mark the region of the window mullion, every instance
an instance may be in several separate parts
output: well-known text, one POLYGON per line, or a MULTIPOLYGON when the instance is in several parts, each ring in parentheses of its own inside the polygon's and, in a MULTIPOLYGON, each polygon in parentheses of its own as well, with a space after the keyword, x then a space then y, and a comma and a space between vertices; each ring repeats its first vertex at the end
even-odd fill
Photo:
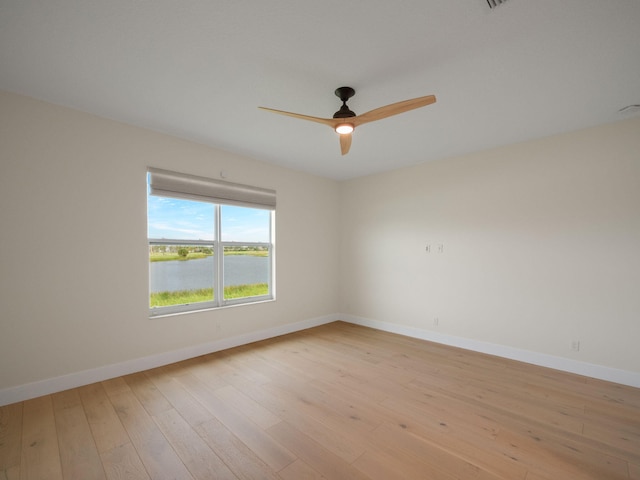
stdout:
POLYGON ((215 296, 216 304, 219 306, 223 304, 224 296, 224 287, 223 283, 224 273, 224 248, 221 241, 221 208, 219 204, 216 204, 214 212, 215 230, 215 269, 214 276, 215 296))

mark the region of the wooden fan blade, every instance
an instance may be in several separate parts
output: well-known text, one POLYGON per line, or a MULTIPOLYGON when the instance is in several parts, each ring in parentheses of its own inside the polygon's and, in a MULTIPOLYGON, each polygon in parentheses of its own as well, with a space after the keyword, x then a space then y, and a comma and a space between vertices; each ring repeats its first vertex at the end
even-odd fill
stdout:
POLYGON ((346 155, 349 152, 352 141, 352 135, 353 134, 350 133, 346 134, 340 134, 340 141, 341 151, 342 155, 346 155))
POLYGON ((332 118, 330 119, 316 117, 305 115, 289 112, 273 109, 265 107, 257 107, 263 110, 300 119, 311 121, 327 125, 335 129, 335 127, 340 121, 332 118))
POLYGON ((432 104, 436 102, 436 98, 433 94, 428 96, 420 97, 395 103, 378 108, 352 118, 351 122, 356 126, 366 123, 383 119, 395 115, 432 104))

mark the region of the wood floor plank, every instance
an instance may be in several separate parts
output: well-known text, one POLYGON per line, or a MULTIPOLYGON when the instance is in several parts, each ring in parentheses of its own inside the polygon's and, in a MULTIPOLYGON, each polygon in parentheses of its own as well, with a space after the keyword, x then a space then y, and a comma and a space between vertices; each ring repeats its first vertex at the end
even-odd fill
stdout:
MULTIPOLYGON (((518 436, 520 444, 528 444, 530 449, 535 450, 535 445, 542 445, 546 448, 574 463, 581 464, 584 471, 603 476, 605 478, 625 478, 626 464, 625 458, 636 458, 635 454, 629 454, 610 444, 581 435, 576 434, 569 430, 563 430, 547 424, 537 422, 531 418, 524 420, 519 416, 499 411, 494 407, 492 413, 493 417, 508 428, 502 427, 495 441, 514 444, 512 440, 505 440, 506 436, 518 436)), ((532 463, 538 460, 531 459, 532 463)))
POLYGON ((351 463, 364 453, 364 442, 362 436, 350 434, 345 435, 341 428, 337 430, 314 418, 304 409, 298 408, 298 403, 280 391, 277 387, 266 385, 257 385, 250 384, 241 386, 243 392, 288 422, 307 434, 326 449, 347 462, 351 463))
POLYGON ((382 348, 371 348, 371 345, 362 345, 345 341, 343 336, 338 342, 333 338, 326 336, 312 342, 307 342, 300 355, 312 362, 319 356, 327 358, 326 362, 331 368, 327 369, 327 373, 333 372, 341 374, 348 372, 355 375, 369 375, 374 371, 378 377, 393 379, 393 383, 403 384, 413 380, 420 372, 436 370, 430 362, 412 362, 412 368, 408 368, 403 362, 396 362, 398 356, 392 356, 382 348), (348 365, 348 369, 344 367, 348 365))
POLYGON ((257 480, 392 480, 565 480, 640 480, 640 389, 340 322, 329 324, 130 375, 0 408, 0 480, 99 478, 111 480, 202 479, 257 480))
POLYGON ((158 414, 154 418, 160 429, 171 444, 185 465, 196 480, 237 480, 237 478, 224 463, 182 417, 176 410, 171 409, 158 414))
POLYGON ((9 467, 9 468, 2 470, 0 470, 0 479, 5 480, 20 480, 20 467, 19 465, 17 466, 9 467))
MULTIPOLYGON (((307 384, 309 389, 315 392, 321 392, 321 398, 324 405, 329 406, 338 414, 356 422, 359 429, 365 432, 369 432, 379 427, 382 423, 390 421, 391 417, 387 409, 381 406, 381 402, 377 402, 362 394, 358 394, 333 383, 331 377, 322 377, 307 384)), ((395 384, 391 391, 395 393, 403 389, 399 385, 395 384)), ((319 396, 316 393, 316 400, 319 396)))
POLYGON ((450 389, 460 395, 481 399, 483 402, 495 404, 499 402, 502 409, 512 414, 516 414, 528 419, 534 419, 538 422, 544 422, 562 429, 576 433, 582 433, 584 424, 582 416, 583 408, 568 408, 555 405, 549 403, 544 406, 537 404, 529 399, 522 399, 514 396, 506 397, 504 389, 499 389, 484 385, 480 386, 475 382, 470 382, 465 385, 450 389))
POLYGON ((600 425, 596 426, 589 424, 584 427, 583 435, 595 441, 602 442, 615 447, 627 453, 636 460, 640 460, 637 446, 640 445, 640 428, 634 426, 630 424, 600 425))
POLYGON ((74 389, 52 395, 56 427, 58 436, 60 460, 65 480, 105 480, 105 474, 99 454, 77 389, 74 389))
POLYGON ((384 421, 376 412, 367 408, 363 401, 353 402, 351 398, 335 396, 329 386, 325 389, 315 387, 310 383, 295 385, 290 385, 286 390, 288 395, 296 398, 308 414, 337 431, 365 435, 372 431, 384 421))
POLYGON ((50 395, 26 401, 23 404, 23 425, 20 474, 22 480, 63 480, 61 461, 59 454, 59 448, 52 402, 50 395))
POLYGON ((581 450, 565 439, 556 437, 532 429, 526 432, 504 428, 500 432, 497 440, 501 448, 505 453, 518 459, 527 466, 530 471, 551 476, 556 475, 562 478, 570 478, 578 480, 596 479, 621 480, 628 478, 628 471, 627 462, 621 459, 605 455, 598 451, 586 448, 581 450))
POLYGON ((282 480, 326 480, 326 477, 314 470, 301 460, 299 459, 293 463, 278 472, 279 476, 282 480))
POLYGON ((150 415, 154 415, 168 410, 172 408, 170 403, 151 381, 144 372, 133 374, 123 377, 141 404, 150 415))
POLYGON ((280 422, 281 418, 271 412, 256 401, 245 395, 232 385, 228 385, 218 389, 214 392, 217 397, 228 405, 233 406, 240 411, 250 420, 261 428, 266 429, 280 422))
POLYGON ((370 477, 368 477, 324 448, 319 444, 302 432, 292 426, 284 421, 266 430, 268 433, 281 444, 285 446, 317 472, 332 480, 366 480, 370 477))
POLYGON ((20 466, 22 440, 23 418, 23 403, 16 403, 0 407, 0 473, 20 466))
MULTIPOLYGON (((444 448, 436 442, 424 437, 414 434, 406 429, 395 428, 388 424, 382 424, 374 433, 369 440, 377 449, 390 452, 397 458, 400 454, 405 457, 414 457, 406 463, 413 464, 427 464, 432 472, 437 470, 441 473, 468 480, 500 480, 500 476, 484 465, 476 462, 472 459, 467 458, 455 449, 449 448, 444 448)), ((510 477, 515 480, 519 477, 510 477)))
POLYGON ((214 418, 196 427, 198 433, 215 453, 219 456, 238 478, 242 480, 256 480, 260 479, 269 480, 275 480, 278 478, 276 473, 264 462, 246 445, 220 422, 214 418))
POLYGON ((385 400, 382 405, 406 418, 427 426, 433 425, 447 431, 454 432, 460 436, 467 436, 477 442, 491 442, 496 438, 501 428, 500 423, 481 409, 469 409, 465 404, 445 395, 439 395, 435 394, 418 399, 408 394, 391 397, 385 400))
POLYGON ((240 347, 229 352, 219 352, 226 363, 227 370, 221 372, 222 379, 233 385, 233 378, 239 374, 246 380, 255 384, 263 384, 271 381, 271 377, 260 372, 259 369, 251 368, 246 368, 248 364, 253 366, 259 357, 256 351, 256 344, 240 347))
MULTIPOLYGON (((558 424, 537 418, 533 415, 513 410, 508 402, 501 402, 494 398, 489 402, 481 398, 460 394, 458 389, 452 388, 446 392, 447 402, 452 405, 458 404, 456 410, 464 416, 467 411, 471 412, 475 411, 477 416, 482 411, 481 417, 486 419, 490 418, 495 425, 508 425, 512 431, 523 436, 523 438, 535 438, 550 439, 565 449, 565 444, 569 450, 591 452, 587 464, 605 457, 600 463, 605 464, 611 464, 613 469, 617 470, 615 457, 634 459, 639 451, 623 451, 614 444, 603 442, 575 432, 568 424, 558 424)), ((470 419, 469 425, 482 425, 483 421, 470 419)), ((421 389, 426 389, 423 385, 421 389)))
POLYGON ((458 480, 454 476, 441 471, 429 465, 425 465, 396 452, 392 453, 375 449, 368 451, 354 462, 353 466, 368 478, 372 480, 394 480, 417 479, 442 480, 458 480))
POLYGON ((153 479, 193 479, 189 472, 162 433, 132 392, 124 390, 108 396, 115 409, 147 471, 153 479))
POLYGON ((544 475, 538 472, 529 472, 529 473, 526 478, 526 480, 557 480, 557 478, 544 475))
POLYGON ((95 383, 78 389, 88 423, 91 429, 96 446, 99 453, 106 452, 131 442, 120 420, 101 383, 95 383))
POLYGON ((184 387, 173 375, 174 369, 156 369, 151 373, 147 372, 148 377, 163 395, 190 425, 194 427, 211 419, 213 415, 205 409, 184 387))
MULTIPOLYGON (((576 457, 573 462, 579 460, 580 455, 575 454, 579 451, 575 433, 570 429, 564 430, 564 438, 558 437, 559 429, 555 426, 551 429, 551 424, 536 420, 513 412, 508 405, 498 407, 491 402, 485 404, 476 398, 461 396, 454 390, 450 391, 446 401, 454 410, 449 420, 449 425, 454 425, 454 418, 462 419, 474 428, 481 427, 488 432, 494 431, 491 437, 495 441, 491 443, 499 451, 506 455, 516 459, 529 467, 534 467, 539 462, 538 455, 545 455, 549 448, 549 442, 570 457, 576 457), (471 416, 465 420, 466 412, 475 412, 470 415, 478 415, 478 420, 471 416), (486 423, 484 419, 491 419, 491 423, 486 423), (525 444, 527 448, 516 448, 525 444), (533 456, 530 452, 537 452, 533 456), (544 430, 547 425, 548 431, 544 430)), ((600 475, 610 475, 606 478, 619 478, 623 469, 623 462, 609 455, 604 454, 594 445, 586 445, 580 447, 589 454, 582 454, 585 458, 580 470, 587 471, 600 472, 600 475)), ((573 466, 569 466, 570 473, 576 475, 573 466)), ((412 407, 400 407, 407 411, 411 411, 412 407)), ((557 463, 565 468, 564 464, 557 463)))
POLYGON ((209 355, 202 357, 202 361, 195 365, 190 370, 189 375, 198 377, 213 389, 221 388, 228 384, 225 378, 227 373, 231 371, 231 368, 225 358, 221 356, 209 355))
POLYGON ((101 382, 102 386, 107 394, 110 396, 115 395, 119 393, 130 392, 131 390, 124 377, 117 377, 101 382))
POLYGON ((465 421, 457 422, 455 413, 446 410, 434 411, 430 408, 415 409, 406 407, 401 403, 384 402, 397 413, 393 424, 394 428, 406 431, 420 438, 435 442, 442 448, 455 453, 461 457, 487 470, 507 479, 522 479, 526 473, 527 469, 517 457, 506 455, 503 449, 494 442, 497 430, 489 432, 466 425, 465 421))
MULTIPOLYGON (((618 406, 623 406, 629 408, 640 409, 640 395, 638 395, 637 389, 630 388, 624 385, 612 383, 604 380, 587 377, 583 377, 585 382, 584 390, 589 392, 592 398, 601 400, 604 404, 614 404, 618 406)), ((573 378, 573 375, 568 378, 573 378)))
POLYGON ((190 392, 196 398, 223 424, 238 438, 250 448, 259 458, 276 471, 295 461, 295 457, 291 452, 268 436, 265 431, 246 418, 238 411, 233 409, 219 398, 215 394, 209 387, 194 376, 183 376, 180 380, 190 392))
POLYGON ((151 480, 134 446, 130 442, 116 447, 108 451, 101 453, 101 457, 105 471, 108 480, 151 480))

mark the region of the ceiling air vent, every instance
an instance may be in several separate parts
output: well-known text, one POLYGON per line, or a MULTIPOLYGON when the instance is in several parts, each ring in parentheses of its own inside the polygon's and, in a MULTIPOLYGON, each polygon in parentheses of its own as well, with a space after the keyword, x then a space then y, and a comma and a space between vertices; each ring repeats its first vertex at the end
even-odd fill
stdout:
POLYGON ((492 9, 497 7, 506 2, 506 0, 487 0, 487 2, 490 8, 492 9))

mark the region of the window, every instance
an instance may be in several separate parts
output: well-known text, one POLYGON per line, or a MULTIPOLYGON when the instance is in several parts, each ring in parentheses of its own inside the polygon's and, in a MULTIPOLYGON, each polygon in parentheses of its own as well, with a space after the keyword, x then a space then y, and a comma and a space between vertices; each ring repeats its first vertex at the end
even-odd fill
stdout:
POLYGON ((275 191, 149 168, 147 176, 148 182, 147 206, 149 259, 149 305, 152 316, 212 308, 229 305, 274 299, 273 288, 275 191))

